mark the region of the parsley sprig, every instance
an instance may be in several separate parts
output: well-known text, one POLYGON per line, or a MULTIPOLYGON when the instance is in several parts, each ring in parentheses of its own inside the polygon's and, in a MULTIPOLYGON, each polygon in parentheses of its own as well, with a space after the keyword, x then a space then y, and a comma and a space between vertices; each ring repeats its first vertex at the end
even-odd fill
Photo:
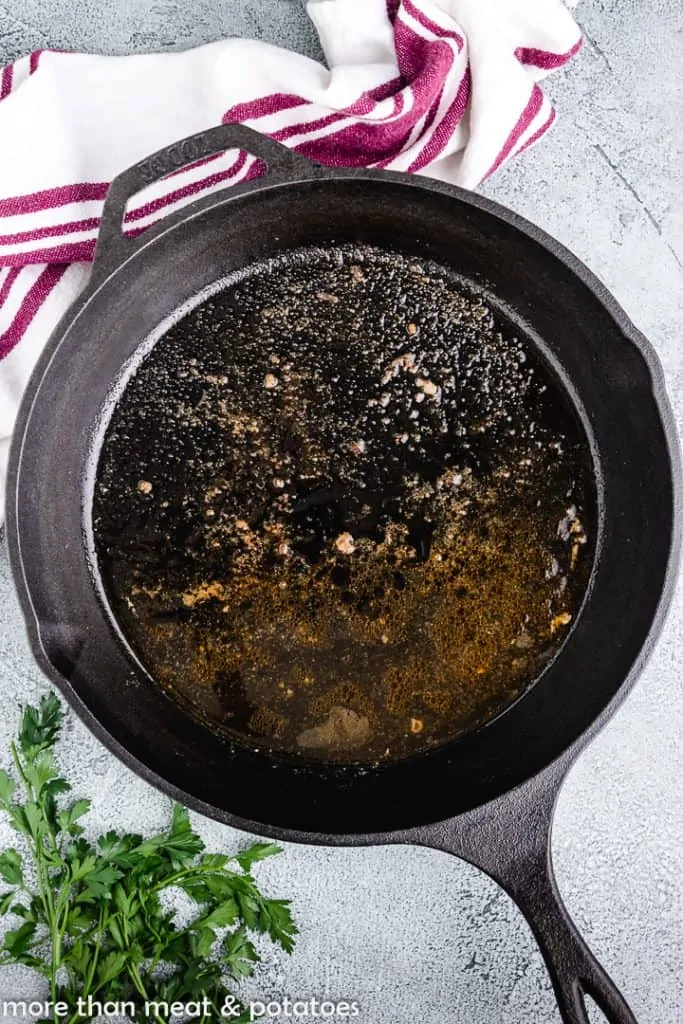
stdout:
MULTIPOLYGON (((205 1000, 210 1009, 199 1024, 221 1020, 220 1009, 232 994, 228 985, 250 975, 260 958, 251 938, 260 932, 291 954, 297 932, 288 900, 268 899, 261 894, 250 871, 255 863, 282 851, 273 843, 258 843, 233 856, 206 853, 202 840, 192 829, 186 809, 174 804, 170 825, 163 833, 149 837, 112 831, 90 843, 80 822, 92 806, 88 799, 69 800, 70 785, 57 771, 53 752, 60 735, 63 713, 59 700, 52 694, 23 710, 18 738, 10 747, 16 778, 0 768, 0 806, 23 839, 24 855, 13 847, 0 853, 0 877, 7 888, 0 893, 0 915, 13 914, 19 923, 5 933, 0 951, 0 966, 22 963, 47 978, 52 1005, 62 1002, 75 1009, 81 1000, 131 1002, 142 1016, 145 1003, 205 1000), (180 924, 172 896, 179 890, 186 894, 194 909, 189 923, 180 924)), ((74 1011, 67 1024, 82 1024, 90 1018, 74 1011)))

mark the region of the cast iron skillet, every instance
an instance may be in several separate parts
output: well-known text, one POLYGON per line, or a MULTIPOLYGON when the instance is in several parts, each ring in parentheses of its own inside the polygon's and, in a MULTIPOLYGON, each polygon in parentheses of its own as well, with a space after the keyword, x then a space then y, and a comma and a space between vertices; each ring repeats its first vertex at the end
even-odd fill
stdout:
POLYGON ((553 875, 549 842, 553 810, 562 780, 577 755, 623 700, 654 643, 671 596, 677 562, 680 471, 676 436, 657 357, 604 288, 578 260, 543 232, 488 200, 443 184, 402 174, 318 167, 248 128, 226 124, 161 151, 118 177, 109 192, 90 284, 58 327, 39 362, 23 404, 11 454, 8 521, 11 560, 36 658, 95 734, 142 776, 193 808, 238 827, 287 840, 338 845, 414 843, 452 852, 484 870, 505 888, 525 913, 545 957, 565 1024, 589 1024, 583 994, 593 997, 611 1024, 635 1024, 631 1010, 584 943, 562 904, 553 875), (94 462, 92 434, 112 380, 135 349, 169 314, 235 269, 283 250, 332 241, 366 243, 440 261, 484 289, 553 364, 583 422, 595 464, 600 522, 595 567, 584 608, 559 655, 522 700, 477 732, 425 755, 373 769, 297 762, 230 745, 193 720, 154 685, 116 631, 93 563, 89 515, 94 462), (265 178, 197 201, 133 241, 120 228, 127 200, 146 184, 183 165, 236 146, 266 161, 265 178))

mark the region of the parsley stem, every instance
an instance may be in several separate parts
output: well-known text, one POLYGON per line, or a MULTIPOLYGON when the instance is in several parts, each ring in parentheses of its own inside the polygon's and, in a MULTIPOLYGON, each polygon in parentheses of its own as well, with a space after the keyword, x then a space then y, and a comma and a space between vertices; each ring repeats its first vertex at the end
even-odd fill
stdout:
POLYGON ((105 906, 103 902, 100 908, 99 920, 97 927, 97 936, 93 955, 89 971, 86 980, 83 993, 86 998, 90 991, 94 978, 96 968, 100 953, 103 936, 103 932, 105 912, 105 906))
POLYGON ((173 875, 168 876, 154 886, 151 891, 154 892, 161 892, 178 884, 178 882, 194 877, 204 880, 208 877, 212 876, 220 878, 225 878, 227 874, 236 877, 243 877, 233 872, 227 872, 224 870, 212 870, 200 869, 196 867, 182 870, 173 875))
MULTIPOLYGON (((137 967, 131 963, 129 970, 130 976, 138 993, 147 1002, 149 1002, 149 996, 141 979, 137 967)), ((154 1020, 156 1020, 158 1024, 167 1024, 156 1012, 153 1015, 154 1020)))
POLYGON ((28 779, 25 773, 18 754, 15 742, 12 740, 10 747, 14 764, 29 794, 31 794, 31 787, 28 779))

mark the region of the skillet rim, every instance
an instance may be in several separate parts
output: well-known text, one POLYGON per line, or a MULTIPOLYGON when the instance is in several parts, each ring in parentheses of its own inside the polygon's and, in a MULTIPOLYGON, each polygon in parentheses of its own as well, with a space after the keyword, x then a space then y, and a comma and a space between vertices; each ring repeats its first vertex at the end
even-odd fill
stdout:
POLYGON ((105 268, 99 251, 91 281, 55 328, 37 364, 22 401, 10 453, 7 494, 7 532, 10 561, 35 658, 88 727, 120 759, 149 782, 202 813, 244 829, 281 838, 309 842, 358 843, 388 836, 386 831, 361 835, 355 832, 328 834, 272 825, 231 814, 176 787, 127 750, 90 711, 68 681, 56 671, 45 654, 39 634, 21 549, 19 491, 25 437, 42 382, 65 336, 91 303, 133 259, 141 258, 149 247, 157 244, 179 226, 227 204, 233 204, 243 197, 311 182, 368 181, 388 182, 430 193, 436 193, 474 207, 520 232, 560 263, 588 289, 615 324, 623 338, 641 354, 648 369, 653 397, 668 450, 672 489, 671 532, 667 564, 655 613, 628 675, 591 724, 574 742, 575 753, 603 726, 627 694, 646 661, 661 630, 670 601, 677 572, 680 548, 681 476, 679 443, 673 415, 665 390, 663 369, 654 349, 604 285, 573 253, 538 227, 492 200, 442 182, 391 172, 380 172, 363 169, 334 170, 311 167, 310 173, 284 177, 274 175, 207 196, 176 212, 148 231, 130 247, 130 253, 114 268, 105 268))

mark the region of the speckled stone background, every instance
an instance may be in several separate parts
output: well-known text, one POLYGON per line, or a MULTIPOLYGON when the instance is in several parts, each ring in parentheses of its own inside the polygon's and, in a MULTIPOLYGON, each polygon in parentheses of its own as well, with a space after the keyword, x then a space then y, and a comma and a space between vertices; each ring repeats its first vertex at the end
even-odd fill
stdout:
MULTIPOLYGON (((578 60, 546 83, 561 115, 552 135, 488 184, 485 192, 536 222, 567 244, 604 280, 660 353, 680 423, 683 413, 683 14, 680 0, 583 0, 578 9, 587 42, 578 60)), ((506 896, 478 872, 447 855, 409 848, 338 850, 292 846, 258 872, 271 893, 292 896, 302 935, 294 958, 270 957, 250 991, 255 995, 359 1000, 362 1024, 559 1024, 549 981, 527 925, 506 896)), ((683 1014, 683 605, 680 589, 666 629, 634 693, 574 769, 560 799, 553 846, 561 889, 582 931, 627 996, 641 1024, 680 1024, 683 1014)), ((249 34, 318 56, 320 51, 300 0, 7 0, 0 4, 0 64, 42 45, 114 53, 187 47, 228 34, 249 34)), ((71 716, 60 758, 78 792, 96 796, 90 828, 160 826, 169 812, 166 799, 124 769, 71 716)), ((0 551, 0 760, 17 723, 17 701, 34 699, 46 686, 30 658, 3 547, 0 551)), ((0 997, 17 999, 42 994, 27 970, 0 971, 0 997)), ((231 849, 247 841, 244 835, 201 818, 195 823, 213 848, 231 849)), ((10 840, 10 832, 0 823, 0 845, 10 840)))

